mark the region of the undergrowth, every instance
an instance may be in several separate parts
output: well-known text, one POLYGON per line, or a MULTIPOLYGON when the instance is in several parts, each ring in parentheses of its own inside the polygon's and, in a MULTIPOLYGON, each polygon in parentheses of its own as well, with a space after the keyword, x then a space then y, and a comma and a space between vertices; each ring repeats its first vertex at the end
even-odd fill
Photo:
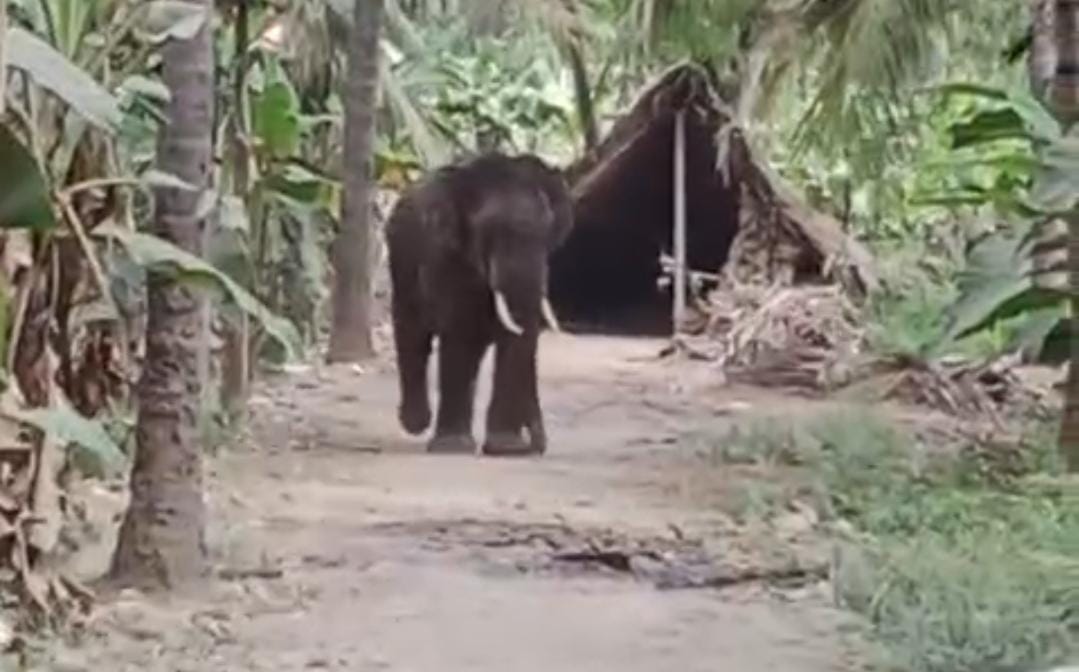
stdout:
POLYGON ((1030 347, 1031 325, 1039 319, 1036 313, 1024 312, 995 322, 989 326, 957 340, 947 338, 950 317, 960 296, 956 278, 965 264, 960 249, 964 244, 958 234, 940 234, 939 240, 923 242, 911 240, 898 244, 877 244, 875 251, 879 260, 880 287, 871 295, 866 307, 867 345, 872 352, 885 356, 897 356, 925 360, 951 355, 975 359, 991 358, 1008 351, 1030 347))
MULTIPOLYGON (((798 497, 810 490, 821 521, 835 532, 835 591, 841 605, 862 615, 887 669, 909 672, 984 672, 1047 669, 1048 665, 1079 661, 1079 486, 1037 476, 1053 474, 1052 450, 1044 433, 1032 432, 1024 450, 1023 474, 991 475, 974 458, 975 451, 925 446, 889 422, 866 412, 844 412, 800 421, 762 417, 719 439, 709 439, 717 461, 790 469, 807 477, 798 497)), ((778 511, 791 491, 768 483, 753 495, 756 514, 778 511)))

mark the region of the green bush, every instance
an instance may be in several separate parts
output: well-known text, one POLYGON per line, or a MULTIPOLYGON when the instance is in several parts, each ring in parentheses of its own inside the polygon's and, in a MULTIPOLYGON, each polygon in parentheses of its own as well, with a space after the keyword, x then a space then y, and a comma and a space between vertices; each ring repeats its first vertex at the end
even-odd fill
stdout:
MULTIPOLYGON (((880 645, 886 668, 915 672, 1035 670, 1079 657, 1079 490, 1038 486, 1022 478, 987 479, 968 451, 922 445, 893 424, 866 411, 851 410, 795 422, 777 418, 758 419, 718 440, 719 455, 738 462, 799 468, 815 491, 821 519, 837 530, 835 590, 839 603, 863 616, 873 641, 880 645)), ((1046 451, 1034 433, 1025 468, 1046 468, 1046 451)), ((752 507, 757 513, 780 509, 774 501, 769 507, 752 507)), ((766 491, 776 498, 785 495, 781 488, 766 491)))

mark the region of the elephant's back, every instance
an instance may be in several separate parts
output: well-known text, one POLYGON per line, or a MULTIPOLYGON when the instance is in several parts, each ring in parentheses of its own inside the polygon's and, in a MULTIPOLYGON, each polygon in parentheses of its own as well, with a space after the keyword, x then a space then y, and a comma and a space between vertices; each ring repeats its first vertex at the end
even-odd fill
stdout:
POLYGON ((433 213, 444 211, 452 207, 452 197, 444 180, 437 171, 425 176, 405 189, 397 201, 388 218, 385 231, 389 243, 422 235, 426 218, 433 213))

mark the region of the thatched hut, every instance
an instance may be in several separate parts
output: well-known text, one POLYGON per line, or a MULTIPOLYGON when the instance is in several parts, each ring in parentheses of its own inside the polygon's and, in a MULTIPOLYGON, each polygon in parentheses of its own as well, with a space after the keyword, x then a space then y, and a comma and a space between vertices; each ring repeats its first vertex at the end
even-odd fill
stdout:
POLYGON ((846 235, 837 219, 811 209, 755 158, 724 103, 719 99, 704 69, 690 63, 671 68, 643 91, 627 113, 616 122, 598 147, 566 170, 576 204, 576 226, 569 240, 551 257, 550 298, 563 323, 572 330, 643 334, 669 334, 672 327, 672 292, 658 283, 664 274, 660 257, 672 254, 675 190, 675 127, 680 112, 684 122, 684 201, 687 270, 716 278, 722 274, 742 282, 798 283, 840 278, 851 288, 863 291, 874 283, 869 254, 846 235))

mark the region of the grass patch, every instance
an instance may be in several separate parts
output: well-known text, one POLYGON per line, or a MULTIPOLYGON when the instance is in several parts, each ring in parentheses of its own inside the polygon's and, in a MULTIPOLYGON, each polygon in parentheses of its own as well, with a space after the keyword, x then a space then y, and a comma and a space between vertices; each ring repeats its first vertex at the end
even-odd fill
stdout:
MULTIPOLYGON (((887 421, 866 412, 842 412, 798 422, 783 418, 758 419, 710 444, 718 461, 792 468, 806 479, 799 491, 809 491, 822 519, 836 530, 836 595, 841 604, 863 616, 873 640, 881 646, 884 668, 914 672, 982 672, 1047 669, 1050 665, 1079 661, 1079 485, 1036 486, 1021 478, 986 478, 983 467, 961 450, 930 450, 887 421)), ((1052 468, 1051 452, 1035 436, 1027 469, 1052 468)), ((764 515, 781 508, 783 501, 755 502, 753 512, 764 515)), ((774 487, 756 491, 758 496, 789 497, 792 490, 774 487)))

